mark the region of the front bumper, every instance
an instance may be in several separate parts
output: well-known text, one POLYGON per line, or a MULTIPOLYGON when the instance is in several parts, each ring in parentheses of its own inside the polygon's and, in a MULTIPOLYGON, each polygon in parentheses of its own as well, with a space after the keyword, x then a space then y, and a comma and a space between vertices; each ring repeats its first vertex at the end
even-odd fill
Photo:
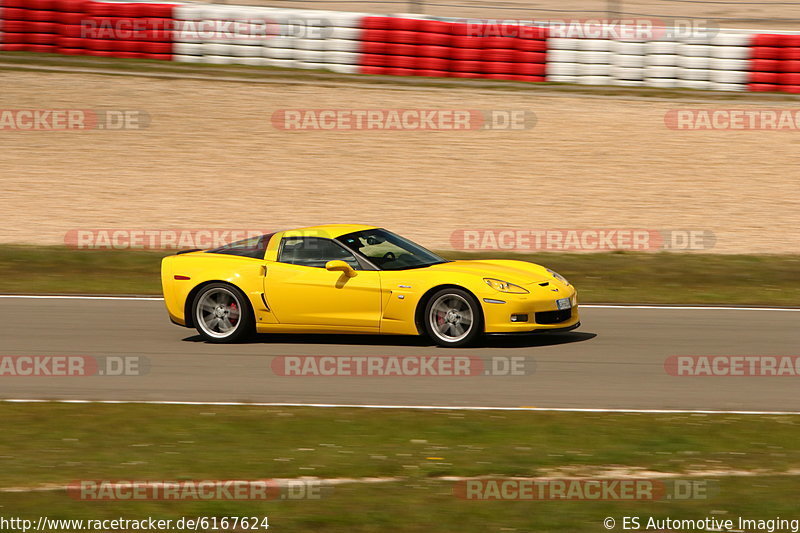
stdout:
POLYGON ((576 292, 572 286, 562 286, 557 294, 552 294, 551 290, 521 295, 513 294, 503 294, 499 297, 497 292, 490 296, 484 295, 480 296, 484 317, 484 331, 489 334, 496 333, 527 333, 535 331, 566 331, 577 328, 580 324, 580 319, 576 292), (569 298, 573 306, 568 310, 558 310, 556 299, 569 298), (527 315, 527 321, 512 321, 512 315, 519 319, 519 315, 527 315))
POLYGON ((531 335, 545 333, 562 333, 572 331, 580 327, 582 323, 579 321, 571 326, 566 327, 546 329, 541 329, 539 328, 526 331, 504 332, 487 332, 486 335, 495 335, 500 336, 531 335))

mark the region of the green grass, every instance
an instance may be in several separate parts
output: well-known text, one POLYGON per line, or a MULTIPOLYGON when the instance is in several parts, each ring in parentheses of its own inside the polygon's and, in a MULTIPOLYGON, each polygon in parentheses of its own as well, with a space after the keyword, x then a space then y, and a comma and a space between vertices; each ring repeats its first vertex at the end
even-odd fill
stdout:
MULTIPOLYGON (((694 303, 710 304, 797 305, 800 301, 800 255, 766 256, 627 252, 582 254, 558 253, 519 254, 450 252, 445 251, 441 254, 452 259, 474 259, 496 257, 523 259, 543 264, 565 275, 578 288, 581 302, 694 303)), ((61 246, 34 246, 0 245, 0 293, 67 294, 160 294, 160 258, 172 252, 76 250, 61 246)))
MULTIPOLYGON (((508 501, 468 501, 454 497, 451 483, 430 480, 369 485, 338 485, 330 495, 318 500, 250 502, 86 502, 72 500, 62 493, 0 494, 0 511, 7 516, 20 516, 36 520, 40 516, 68 519, 139 519, 149 517, 177 520, 182 517, 268 516, 270 529, 257 531, 348 533, 384 533, 388 531, 406 533, 564 532, 569 533, 597 533, 604 531, 603 518, 611 516, 618 522, 615 531, 622 531, 622 516, 639 516, 643 526, 648 518, 701 519, 711 516, 736 520, 737 515, 755 519, 797 518, 796 496, 797 482, 795 477, 753 476, 719 480, 719 495, 707 500, 635 502, 559 501, 552 502, 508 501)), ((683 529, 676 531, 699 531, 683 529)))
POLYGON ((592 470, 614 464, 673 472, 715 468, 762 469, 777 473, 800 467, 800 449, 792 445, 800 432, 800 418, 784 417, 506 412, 425 412, 397 410, 119 405, 28 405, 0 404, 4 429, 0 439, 0 486, 102 478, 168 479, 290 477, 313 475, 323 477, 400 476, 418 479, 450 475, 535 475, 566 464, 592 470))
POLYGON ((601 531, 603 517, 630 515, 699 519, 713 512, 762 518, 791 515, 796 509, 796 476, 779 475, 800 466, 800 451, 795 445, 800 419, 790 416, 678 415, 481 412, 185 406, 31 404, 0 404, 4 430, 0 436, 0 487, 64 484, 78 480, 161 480, 254 479, 307 476, 330 477, 390 476, 400 479, 387 483, 338 485, 318 500, 255 502, 80 502, 60 491, 44 493, 0 493, 0 516, 82 518, 268 515, 273 528, 280 531, 468 531, 601 531), (614 466, 637 467, 664 472, 747 470, 759 472, 753 476, 717 477, 717 488, 708 500, 637 502, 468 502, 455 497, 452 484, 440 476, 538 476, 569 466, 587 474, 614 466))
POLYGON ((98 251, 75 250, 62 246, 30 246, 0 245, 0 293, 53 294, 65 293, 110 294, 159 294, 161 290, 160 283, 160 259, 169 252, 135 251, 129 250, 98 251))

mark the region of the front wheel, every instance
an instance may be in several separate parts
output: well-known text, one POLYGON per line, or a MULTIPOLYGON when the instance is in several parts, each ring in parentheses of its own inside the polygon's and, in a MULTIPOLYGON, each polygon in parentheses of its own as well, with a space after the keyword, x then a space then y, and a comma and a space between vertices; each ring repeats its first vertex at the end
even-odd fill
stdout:
POLYGON ((213 343, 232 343, 241 341, 252 335, 254 327, 254 318, 246 298, 241 291, 230 285, 219 283, 213 283, 201 289, 194 298, 192 309, 194 324, 199 334, 206 340, 213 343))
POLYGON ((459 347, 472 343, 482 332, 482 314, 478 303, 472 295, 464 290, 453 288, 447 288, 436 292, 429 300, 425 309, 425 329, 430 338, 439 346, 450 347, 459 347))

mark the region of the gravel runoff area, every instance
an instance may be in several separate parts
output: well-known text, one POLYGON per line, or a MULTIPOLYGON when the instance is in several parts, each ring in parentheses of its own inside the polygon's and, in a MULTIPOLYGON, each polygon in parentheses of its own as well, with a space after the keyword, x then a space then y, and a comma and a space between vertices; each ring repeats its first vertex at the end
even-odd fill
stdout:
POLYGON ((798 131, 678 131, 665 127, 664 114, 675 108, 792 108, 792 102, 677 100, 451 88, 335 87, 159 79, 84 74, 0 72, 0 109, 84 109, 145 110, 151 117, 148 129, 127 131, 0 131, 0 184, 5 207, 0 242, 60 244, 69 230, 92 228, 168 229, 180 228, 275 229, 330 222, 359 222, 383 225, 433 248, 449 248, 452 232, 465 229, 555 229, 618 228, 711 230, 717 238, 713 253, 800 253, 798 233, 798 131), (277 109, 379 109, 533 110, 539 120, 532 129, 506 131, 287 131, 275 128, 270 119, 277 109))
POLYGON ((709 27, 779 29, 800 30, 800 3, 766 1, 761 3, 750 0, 707 0, 563 0, 559 2, 516 0, 381 0, 372 2, 368 0, 341 1, 333 0, 231 0, 231 4, 246 5, 265 5, 274 7, 340 10, 384 14, 422 13, 436 16, 493 19, 530 20, 553 20, 557 21, 597 19, 651 19, 655 22, 668 22, 679 21, 680 25, 694 21, 702 25, 708 21, 709 27))

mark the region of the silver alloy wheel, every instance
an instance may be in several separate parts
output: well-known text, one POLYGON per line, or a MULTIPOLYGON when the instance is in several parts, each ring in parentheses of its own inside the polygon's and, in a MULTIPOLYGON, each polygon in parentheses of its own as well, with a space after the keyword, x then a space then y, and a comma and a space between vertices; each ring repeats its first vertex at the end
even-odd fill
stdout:
POLYGON ((213 338, 223 339, 228 337, 234 333, 240 325, 241 303, 233 292, 223 287, 216 287, 203 293, 196 307, 196 322, 205 333, 213 338))
POLYGON ((440 339, 449 343, 458 342, 467 336, 473 328, 474 321, 472 308, 467 300, 460 295, 450 293, 441 296, 435 300, 431 306, 428 319, 433 333, 440 339))

